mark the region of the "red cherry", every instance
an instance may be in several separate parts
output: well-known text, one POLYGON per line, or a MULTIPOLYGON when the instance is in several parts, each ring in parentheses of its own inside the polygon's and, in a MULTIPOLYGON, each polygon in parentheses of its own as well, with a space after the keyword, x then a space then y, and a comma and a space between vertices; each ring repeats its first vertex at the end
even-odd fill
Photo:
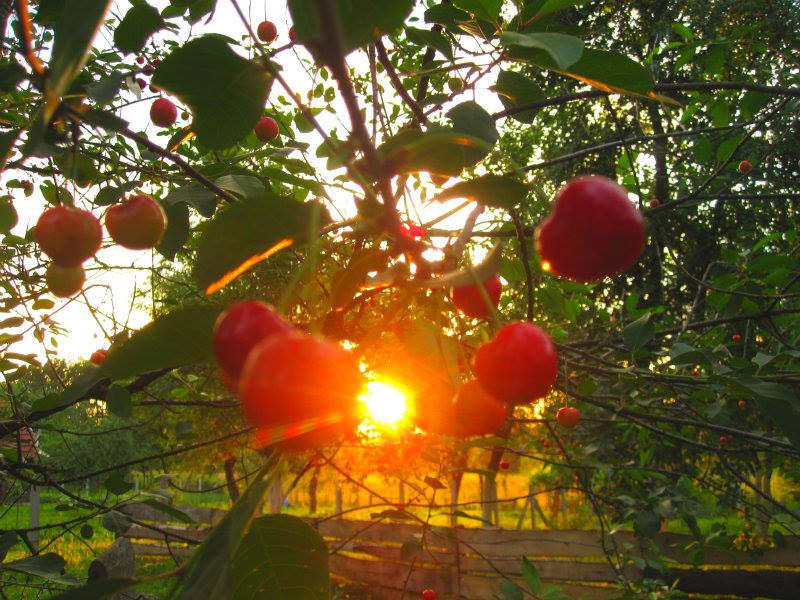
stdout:
POLYGON ((142 70, 144 74, 148 75, 152 75, 155 71, 155 67, 151 64, 148 64, 144 66, 142 70))
POLYGON ((275 40, 277 36, 277 27, 273 22, 269 21, 262 21, 257 27, 257 37, 262 41, 267 42, 271 42, 275 40))
POLYGON ((738 166, 738 170, 741 174, 746 175, 751 172, 753 167, 751 163, 747 160, 742 160, 738 166))
POLYGON ((654 209, 660 206, 660 201, 657 199, 651 199, 649 202, 649 208, 654 209))
POLYGON ((140 194, 131 196, 126 200, 109 208, 105 217, 105 225, 112 239, 118 244, 128 249, 139 250, 153 248, 160 242, 167 225, 166 216, 160 204, 149 196, 140 194))
POLYGON ((503 326, 491 341, 478 348, 473 360, 473 369, 482 386, 499 400, 516 403, 523 403, 545 396, 554 385, 557 373, 557 352, 551 338, 540 328, 530 323, 516 322, 503 326))
POLYGON ((556 419, 560 426, 569 429, 576 427, 580 421, 581 417, 581 413, 579 409, 575 407, 562 407, 557 412, 556 419))
POLYGON ((487 435, 497 432, 505 423, 508 413, 506 405, 493 397, 484 389, 477 380, 472 380, 460 386, 453 407, 455 420, 458 426, 460 437, 487 435))
POLYGON ((507 470, 510 468, 510 464, 509 461, 505 460, 502 460, 499 464, 500 469, 503 470, 507 470))
POLYGON ((283 450, 296 451, 326 446, 358 424, 358 395, 363 383, 357 358, 337 344, 319 338, 298 336, 274 336, 258 344, 252 351, 242 372, 239 389, 244 415, 260 431, 257 436, 262 444, 278 443, 283 450))
POLYGON ((268 117, 262 117, 255 126, 254 131, 257 138, 263 142, 268 142, 276 139, 279 135, 279 126, 275 119, 268 117))
POLYGON ((147 84, 145 80, 141 78, 136 78, 136 83, 141 90, 144 90, 147 86, 147 84))
POLYGON ((734 439, 732 435, 721 435, 719 439, 719 443, 723 445, 729 443, 734 439))
POLYGON ((738 334, 733 334, 731 338, 734 343, 738 343, 741 342, 742 338, 742 336, 741 335, 737 333, 738 334))
POLYGON ((583 282, 595 281, 623 272, 633 265, 641 254, 645 240, 645 222, 640 212, 629 199, 626 190, 610 179, 597 176, 587 176, 572 179, 556 195, 552 212, 538 228, 535 237, 536 246, 545 268, 563 277, 583 282))
POLYGON ((168 127, 174 124, 177 119, 177 108, 169 99, 163 98, 157 98, 151 106, 150 113, 151 121, 156 125, 162 127, 168 127))
POLYGON ((250 300, 236 303, 220 315, 215 324, 213 336, 213 349, 216 360, 227 376, 234 381, 238 378, 252 349, 261 342, 275 335, 288 335, 294 332, 294 328, 269 306, 261 301, 250 300))
POLYGON ((62 298, 67 298, 76 295, 82 288, 85 281, 85 273, 83 267, 79 265, 72 267, 64 267, 52 262, 45 273, 45 280, 48 288, 51 293, 57 297, 62 298))
POLYGON ((140 65, 142 65, 145 63, 145 59, 143 55, 142 57, 141 55, 136 58, 136 63, 140 65))
POLYGON ((699 377, 700 373, 700 371, 696 368, 691 371, 691 377, 695 378, 699 377))
POLYGON ((35 227, 34 234, 35 238, 42 250, 46 254, 58 265, 64 267, 72 267, 77 266, 95 255, 100 246, 102 238, 102 228, 98 219, 90 211, 64 206, 56 206, 46 210, 39 218, 35 227))
POLYGON ((737 404, 740 409, 744 409, 746 406, 746 402, 744 399, 740 399, 737 404))
POLYGON ((100 349, 94 352, 93 352, 89 360, 94 364, 100 366, 106 359, 108 354, 108 350, 104 349, 100 349))
POLYGON ((296 42, 296 37, 295 28, 291 27, 289 30, 288 34, 291 42, 296 42))
POLYGON ((151 61, 153 66, 156 67, 157 67, 160 65, 161 61, 161 59, 157 57, 151 61))
POLYGON ((417 239, 424 237, 426 233, 425 229, 419 225, 412 223, 405 223, 400 226, 399 232, 401 236, 405 238, 410 240, 417 239))
POLYGON ((149 86, 150 91, 157 93, 160 91, 158 87, 155 86, 151 83, 149 86))
POLYGON ((436 600, 437 596, 437 594, 435 590, 431 589, 425 589, 422 593, 422 600, 436 600))
MULTIPOLYGON (((476 318, 487 318, 492 314, 482 294, 478 285, 468 285, 453 288, 452 293, 453 302, 459 310, 468 316, 476 318)), ((501 294, 502 286, 499 275, 495 274, 484 281, 482 285, 488 296, 493 307, 497 308, 501 294)))

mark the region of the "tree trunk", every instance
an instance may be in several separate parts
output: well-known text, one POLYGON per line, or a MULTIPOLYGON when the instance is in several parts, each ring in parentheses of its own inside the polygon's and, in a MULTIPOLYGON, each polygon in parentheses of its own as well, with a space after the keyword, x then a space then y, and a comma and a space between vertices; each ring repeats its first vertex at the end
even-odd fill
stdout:
POLYGON ((240 493, 235 475, 235 466, 236 458, 232 457, 225 460, 224 464, 224 468, 227 490, 232 503, 234 503, 240 498, 240 493))
POLYGON ((309 514, 315 514, 317 509, 317 498, 318 476, 318 469, 315 469, 309 483, 309 514))

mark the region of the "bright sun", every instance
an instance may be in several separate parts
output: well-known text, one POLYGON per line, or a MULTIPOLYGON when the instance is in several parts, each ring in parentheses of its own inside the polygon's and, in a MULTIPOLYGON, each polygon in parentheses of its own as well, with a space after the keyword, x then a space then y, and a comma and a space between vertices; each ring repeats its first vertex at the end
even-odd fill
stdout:
POLYGON ((406 417, 409 411, 409 405, 406 392, 396 384, 386 381, 375 380, 367 382, 365 391, 360 397, 360 401, 364 404, 367 418, 373 425, 395 427, 406 417))

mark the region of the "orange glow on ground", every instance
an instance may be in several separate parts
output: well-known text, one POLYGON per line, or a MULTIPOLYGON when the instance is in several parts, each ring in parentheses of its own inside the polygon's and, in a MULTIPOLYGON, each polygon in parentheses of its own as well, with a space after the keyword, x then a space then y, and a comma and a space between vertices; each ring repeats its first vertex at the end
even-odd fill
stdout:
POLYGON ((364 408, 365 418, 358 430, 370 438, 378 437, 381 433, 393 433, 410 424, 410 405, 407 391, 393 382, 387 380, 375 379, 367 382, 365 390, 359 398, 364 408))

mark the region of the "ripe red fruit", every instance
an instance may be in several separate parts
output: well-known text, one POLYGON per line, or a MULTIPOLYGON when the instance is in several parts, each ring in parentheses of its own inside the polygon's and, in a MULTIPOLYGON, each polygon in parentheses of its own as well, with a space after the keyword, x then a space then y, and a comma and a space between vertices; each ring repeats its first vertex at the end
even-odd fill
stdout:
POLYGON ((645 241, 645 222, 640 212, 628 198, 626 190, 610 179, 597 176, 586 176, 572 179, 556 195, 552 212, 536 230, 535 243, 544 267, 563 277, 583 282, 596 281, 625 271, 635 263, 642 251, 645 241))
POLYGON ((89 360, 94 364, 100 366, 106 359, 108 354, 108 350, 104 349, 100 349, 94 352, 93 352, 89 360))
POLYGON ((269 21, 262 21, 257 27, 257 37, 262 41, 267 42, 271 42, 275 40, 277 36, 277 27, 273 22, 269 21))
POLYGON ((726 444, 730 443, 735 438, 731 435, 721 435, 719 439, 719 443, 723 445, 726 444))
POLYGON ((422 593, 422 600, 436 600, 437 596, 437 594, 435 590, 431 589, 425 589, 422 593))
POLYGON ((581 414, 579 409, 575 407, 561 407, 557 413, 556 418, 559 425, 567 429, 571 429, 577 426, 581 418, 581 414))
POLYGON ((268 142, 277 138, 279 134, 279 127, 277 122, 272 117, 262 117, 255 126, 254 131, 255 134, 258 139, 263 142, 268 142))
POLYGON ((549 335, 533 324, 524 322, 514 322, 506 325, 500 329, 491 341, 478 348, 473 360, 473 369, 479 382, 491 394, 500 400, 513 403, 526 402, 545 396, 553 386, 557 373, 557 354, 556 349, 549 335))
POLYGON ((168 127, 174 124, 177 119, 177 108, 169 99, 163 98, 157 98, 151 106, 150 113, 151 121, 156 125, 162 127, 168 127))
POLYGON ((417 239, 424 237, 426 233, 424 228, 418 224, 412 223, 405 223, 400 226, 399 231, 400 235, 405 238, 410 240, 417 239))
POLYGON ((333 342, 313 337, 298 336, 274 336, 258 344, 252 351, 242 372, 239 389, 244 415, 260 432, 257 436, 261 444, 277 443, 283 450, 296 451, 325 446, 358 424, 358 396, 363 382, 357 359, 352 354, 333 342))
POLYGON ((660 205, 660 201, 657 199, 651 199, 649 202, 649 208, 653 209, 659 207, 660 205))
POLYGON ((738 334, 733 334, 731 338, 734 343, 738 343, 742 340, 742 336, 741 335, 737 333, 738 334))
POLYGON ((141 78, 137 78, 136 81, 137 84, 140 89, 143 90, 147 87, 147 84, 145 80, 141 78))
POLYGON ((112 239, 118 244, 128 249, 139 250, 155 247, 160 241, 166 228, 166 216, 160 204, 149 196, 140 194, 131 196, 126 200, 109 208, 105 217, 105 225, 112 239))
POLYGON ((161 61, 161 59, 157 57, 151 61, 153 66, 156 67, 157 67, 160 65, 161 61))
POLYGON ((695 378, 699 377, 700 373, 700 371, 696 368, 691 371, 691 377, 695 378))
POLYGON ((291 42, 296 42, 296 35, 294 27, 290 27, 288 34, 291 42))
POLYGON ((503 470, 507 470, 510 468, 510 464, 509 461, 505 460, 502 460, 499 464, 500 469, 503 470))
POLYGON ((58 265, 64 267, 72 267, 77 266, 95 255, 100 246, 102 238, 102 228, 98 219, 90 211, 64 206, 56 206, 46 210, 39 218, 35 227, 34 234, 35 238, 42 250, 46 254, 58 265))
POLYGON ((741 174, 745 175, 749 174, 752 170, 753 166, 750 162, 746 160, 742 160, 738 166, 738 170, 741 174))
POLYGON ((46 270, 45 278, 49 291, 54 295, 61 298, 66 298, 71 297, 78 293, 82 288, 85 281, 85 273, 83 268, 79 265, 72 267, 65 267, 52 263, 46 270))
POLYGON ((136 58, 136 63, 140 65, 142 65, 145 63, 145 59, 143 55, 142 57, 141 55, 136 58))
POLYGON ((215 324, 213 336, 213 352, 218 363, 227 376, 234 381, 238 378, 252 349, 261 342, 275 335, 288 335, 295 331, 293 327, 268 305, 260 301, 250 300, 236 303, 220 315, 215 324))
POLYGON ((746 402, 744 399, 740 399, 737 404, 740 409, 744 409, 746 406, 746 402))
POLYGON ((505 423, 508 412, 506 405, 486 392, 477 380, 472 380, 460 386, 453 407, 453 420, 457 427, 459 437, 487 435, 497 432, 505 423))
MULTIPOLYGON (((490 309, 480 291, 479 285, 468 285, 452 288, 452 294, 453 302, 459 310, 468 316, 476 318, 488 318, 491 314, 490 309)), ((490 300, 493 307, 497 308, 501 294, 502 286, 499 275, 495 274, 484 281, 482 285, 490 300)))
POLYGON ((152 64, 148 64, 144 66, 142 70, 144 74, 148 75, 152 75, 154 72, 155 68, 152 64))

